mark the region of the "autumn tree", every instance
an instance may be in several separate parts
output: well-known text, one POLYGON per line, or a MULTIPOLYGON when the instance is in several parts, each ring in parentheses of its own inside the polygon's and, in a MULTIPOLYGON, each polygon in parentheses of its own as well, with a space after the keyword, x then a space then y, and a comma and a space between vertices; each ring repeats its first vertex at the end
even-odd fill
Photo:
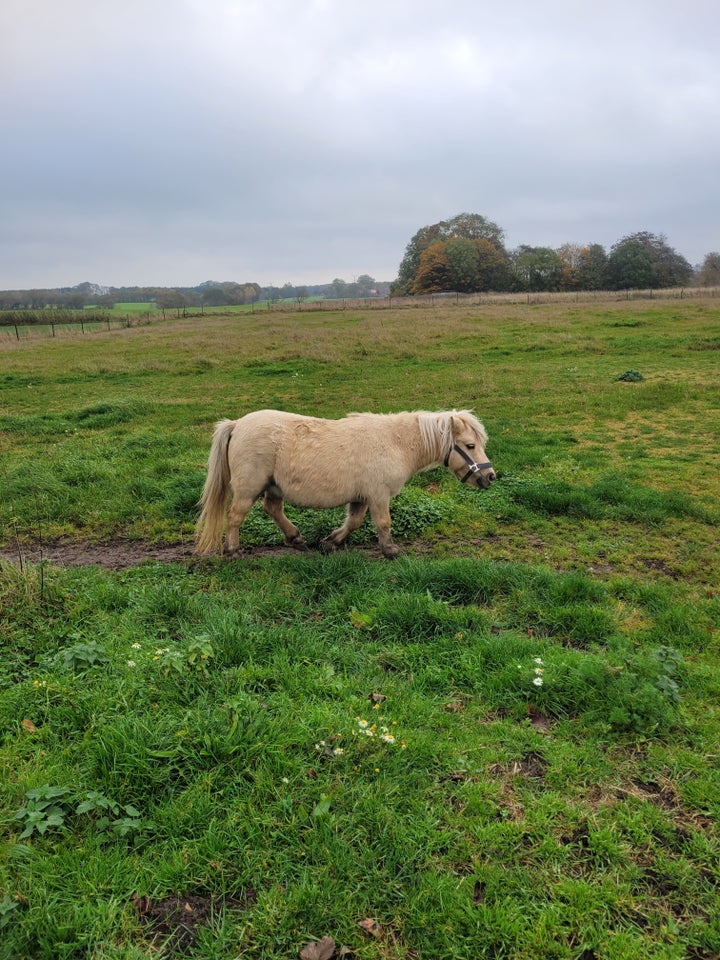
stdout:
MULTIPOLYGON (((411 293, 418 277, 423 252, 435 243, 457 240, 487 240, 500 250, 504 250, 503 241, 504 235, 502 230, 498 225, 478 214, 461 213, 450 219, 426 226, 417 231, 406 247, 405 254, 399 268, 398 280, 393 286, 393 292, 402 295, 411 293)), ((466 252, 458 255, 461 259, 475 256, 466 252)))
POLYGON ((448 261, 445 242, 438 241, 424 249, 420 255, 417 273, 409 293, 417 295, 450 290, 451 269, 448 261))
POLYGON ((557 249, 556 252, 560 258, 562 265, 562 271, 560 281, 560 285, 563 290, 573 290, 580 286, 580 269, 582 261, 582 256, 584 248, 578 243, 566 243, 557 249))

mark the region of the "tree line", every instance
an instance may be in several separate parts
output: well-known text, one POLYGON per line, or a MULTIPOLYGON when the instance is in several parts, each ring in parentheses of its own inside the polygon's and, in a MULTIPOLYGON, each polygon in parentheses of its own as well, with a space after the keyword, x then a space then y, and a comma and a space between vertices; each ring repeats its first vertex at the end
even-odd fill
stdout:
POLYGON ((347 281, 337 277, 329 284, 264 286, 254 282, 206 281, 194 287, 127 286, 106 288, 89 282, 63 288, 0 291, 0 310, 81 309, 87 306, 111 308, 117 303, 147 303, 161 309, 194 309, 313 298, 342 299, 421 295, 438 292, 545 292, 587 290, 656 289, 691 285, 720 286, 720 252, 709 252, 697 270, 667 242, 666 236, 643 231, 619 239, 607 252, 601 244, 567 243, 557 249, 522 245, 509 252, 504 245, 504 232, 496 223, 478 214, 462 213, 450 219, 420 228, 408 243, 396 279, 391 283, 363 274, 347 281))
POLYGON ((0 310, 6 311, 55 309, 62 310, 81 310, 88 306, 110 309, 117 303, 148 303, 148 309, 200 309, 207 307, 242 305, 268 301, 293 300, 301 301, 313 297, 333 299, 350 299, 388 296, 390 283, 377 280, 364 273, 350 282, 336 277, 331 283, 314 285, 295 285, 287 283, 281 286, 270 285, 264 286, 254 282, 206 281, 194 287, 164 287, 154 286, 104 287, 87 281, 72 287, 0 291, 0 310))
POLYGON ((697 272, 685 258, 669 245, 665 236, 643 231, 621 238, 607 252, 602 245, 567 243, 556 249, 523 245, 511 251, 505 249, 503 229, 482 215, 462 213, 448 220, 423 227, 409 241, 391 292, 395 295, 419 295, 438 292, 540 292, 586 290, 655 289, 696 284, 710 286, 720 285, 720 253, 709 253, 697 272))

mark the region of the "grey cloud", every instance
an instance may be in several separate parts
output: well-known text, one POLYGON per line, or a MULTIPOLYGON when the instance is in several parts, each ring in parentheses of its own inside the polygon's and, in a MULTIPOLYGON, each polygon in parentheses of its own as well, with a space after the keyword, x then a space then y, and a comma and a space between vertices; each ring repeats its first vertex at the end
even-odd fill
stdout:
POLYGON ((89 279, 110 284, 199 282, 209 277, 267 282, 316 282, 368 272, 383 280, 393 278, 407 242, 419 227, 464 210, 485 214, 506 229, 508 245, 598 241, 606 246, 635 229, 661 232, 693 263, 720 246, 716 186, 720 141, 716 119, 720 72, 714 46, 720 12, 711 2, 610 2, 590 8, 561 0, 545 4, 511 0, 502 5, 462 0, 447 9, 425 1, 387 3, 322 0, 112 0, 93 4, 78 0, 7 0, 0 12, 0 105, 6 146, 0 158, 4 198, 0 235, 0 287, 67 284, 89 279))

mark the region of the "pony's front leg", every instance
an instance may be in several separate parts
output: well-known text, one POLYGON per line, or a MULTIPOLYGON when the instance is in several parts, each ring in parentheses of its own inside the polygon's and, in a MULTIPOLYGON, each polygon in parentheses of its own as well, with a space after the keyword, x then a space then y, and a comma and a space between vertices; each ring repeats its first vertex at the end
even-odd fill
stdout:
POLYGON ((340 527, 333 531, 321 542, 320 547, 323 552, 330 552, 341 546, 346 540, 350 534, 360 526, 368 509, 368 505, 363 502, 352 502, 347 505, 346 517, 344 523, 340 527))
POLYGON ((384 502, 370 505, 370 511, 372 520, 377 530, 380 549, 385 557, 392 559, 396 558, 400 552, 400 548, 393 542, 391 534, 391 519, 389 509, 389 500, 384 502))
POLYGON ((307 550, 307 546, 298 528, 287 517, 284 511, 284 502, 278 491, 268 490, 265 494, 263 502, 263 508, 268 515, 275 523, 284 535, 286 543, 296 549, 303 551, 307 550))

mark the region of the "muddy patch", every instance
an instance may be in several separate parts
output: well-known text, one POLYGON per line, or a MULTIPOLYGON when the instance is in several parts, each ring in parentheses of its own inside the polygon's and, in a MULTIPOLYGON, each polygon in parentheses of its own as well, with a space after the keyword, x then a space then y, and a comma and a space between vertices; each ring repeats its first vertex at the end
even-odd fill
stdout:
POLYGON ((172 954, 188 954, 196 944, 200 929, 214 925, 226 910, 243 910, 254 905, 257 901, 257 893, 251 888, 246 888, 238 898, 196 895, 176 896, 154 900, 145 896, 133 898, 132 903, 137 915, 152 935, 163 943, 164 951, 168 951, 172 954))
POLYGON ((44 543, 25 544, 0 549, 0 561, 21 565, 45 562, 56 566, 69 567, 98 566, 119 570, 150 562, 175 563, 193 558, 193 547, 189 544, 160 545, 139 541, 116 539, 103 543, 90 543, 85 541, 61 540, 44 543))
MULTIPOLYGON (((195 555, 192 544, 153 544, 143 541, 117 538, 103 543, 91 543, 86 541, 65 539, 40 543, 23 544, 0 548, 0 561, 21 566, 43 562, 60 567, 74 567, 97 566, 114 570, 121 570, 149 563, 188 563, 198 564, 214 562, 212 557, 206 560, 195 555)), ((276 557, 287 555, 298 556, 298 550, 282 545, 249 547, 239 555, 225 560, 227 562, 276 557)), ((379 548, 362 545, 347 548, 361 551, 367 556, 382 557, 379 548)))

